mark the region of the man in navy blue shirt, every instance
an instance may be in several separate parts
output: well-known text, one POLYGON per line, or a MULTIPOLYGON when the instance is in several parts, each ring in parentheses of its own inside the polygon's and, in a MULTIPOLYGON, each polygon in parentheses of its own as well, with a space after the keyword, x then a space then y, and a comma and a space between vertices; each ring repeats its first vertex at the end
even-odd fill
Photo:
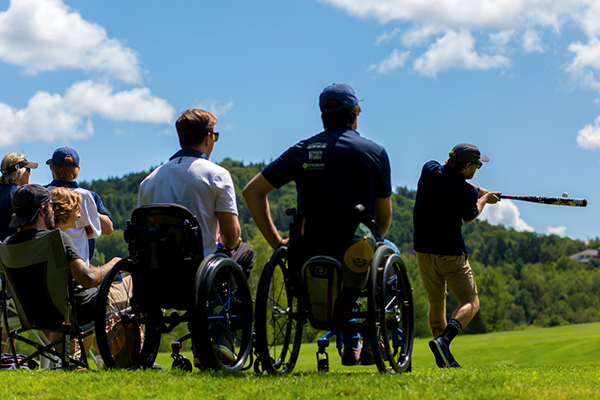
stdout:
MULTIPOLYGON (((288 244, 289 239, 282 239, 271 218, 267 195, 272 191, 294 180, 297 190, 297 207, 300 217, 324 209, 324 214, 318 214, 326 219, 332 214, 341 214, 341 221, 330 225, 338 228, 357 204, 363 204, 367 216, 375 220, 378 230, 376 234, 380 240, 389 229, 392 215, 390 166, 388 156, 384 148, 357 133, 357 119, 361 109, 352 88, 344 84, 334 84, 325 88, 319 99, 324 131, 293 146, 265 168, 250 181, 243 191, 251 215, 264 237, 273 249, 288 244)), ((318 219, 303 219, 303 236, 319 236, 324 239, 313 241, 336 249, 336 230, 316 226, 311 230, 310 222, 318 219)), ((362 358, 362 365, 372 363, 360 354, 361 347, 355 334, 352 342, 344 339, 343 365, 354 365, 362 358)), ((385 241, 394 247, 393 243, 385 241)))
POLYGON ((449 346, 454 337, 470 322, 479 309, 479 303, 476 286, 472 271, 467 260, 467 252, 461 232, 462 222, 469 223, 478 217, 486 204, 493 204, 499 201, 500 192, 490 192, 468 182, 484 162, 488 162, 489 158, 481 153, 476 146, 466 143, 460 143, 453 148, 445 165, 431 160, 424 165, 419 181, 413 214, 414 226, 414 247, 417 257, 419 271, 429 303, 429 324, 434 338, 429 343, 438 367, 460 367, 450 352, 449 346), (446 323, 446 285, 453 292, 459 303, 450 321, 446 323))

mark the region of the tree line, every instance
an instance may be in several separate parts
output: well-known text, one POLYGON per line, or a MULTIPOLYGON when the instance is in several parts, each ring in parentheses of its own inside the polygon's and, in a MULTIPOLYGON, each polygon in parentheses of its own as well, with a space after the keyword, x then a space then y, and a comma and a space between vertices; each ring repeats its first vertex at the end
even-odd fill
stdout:
MULTIPOLYGON (((551 326, 600 321, 600 264, 596 262, 584 263, 571 260, 567 256, 589 248, 600 248, 600 241, 598 237, 585 242, 559 236, 517 231, 478 220, 463 227, 463 233, 480 295, 481 309, 464 333, 483 333, 504 330, 523 329, 529 326, 551 326)), ((83 186, 100 194, 107 209, 113 218, 115 230, 111 236, 102 235, 97 241, 97 257, 101 262, 115 256, 127 256, 127 245, 123 238, 123 229, 137 203, 139 184, 151 171, 131 173, 121 177, 79 183, 83 186)), ((427 320, 427 303, 418 272, 412 244, 412 214, 416 191, 401 187, 392 194, 393 211, 392 222, 387 238, 397 244, 409 271, 413 288, 417 336, 425 337, 430 335, 427 320)), ((250 280, 251 287, 255 289, 263 267, 272 252, 253 222, 240 190, 264 167, 264 163, 249 164, 225 158, 220 164, 231 172, 236 188, 240 223, 242 227, 242 237, 256 252, 254 267, 250 280)), ((275 225, 285 237, 290 219, 284 212, 296 204, 296 190, 292 183, 268 195, 275 225)), ((304 334, 307 341, 313 341, 319 333, 308 328, 304 334)), ((458 302, 450 293, 448 300, 451 311, 458 302)))

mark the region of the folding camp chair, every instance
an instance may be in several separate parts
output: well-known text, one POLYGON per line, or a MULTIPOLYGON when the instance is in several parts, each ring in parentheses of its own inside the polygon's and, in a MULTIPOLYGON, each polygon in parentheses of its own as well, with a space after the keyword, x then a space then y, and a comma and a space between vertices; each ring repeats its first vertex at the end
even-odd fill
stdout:
POLYGON ((87 357, 84 350, 83 339, 92 334, 93 322, 84 326, 79 326, 74 311, 74 280, 72 279, 63 241, 59 230, 55 230, 40 238, 14 245, 0 244, 0 276, 3 284, 0 290, 3 324, 7 330, 10 345, 15 361, 17 357, 14 340, 23 342, 35 348, 34 352, 28 355, 17 363, 17 368, 23 366, 36 357, 41 356, 52 361, 60 361, 62 368, 76 367, 89 368, 87 357), (63 334, 59 338, 47 344, 34 341, 22 335, 25 331, 38 330, 63 334), (21 326, 13 330, 9 321, 9 301, 7 297, 7 290, 11 293, 21 326), (70 355, 70 338, 76 339, 81 350, 79 360, 70 355), (61 343, 63 348, 60 352, 55 349, 61 343))

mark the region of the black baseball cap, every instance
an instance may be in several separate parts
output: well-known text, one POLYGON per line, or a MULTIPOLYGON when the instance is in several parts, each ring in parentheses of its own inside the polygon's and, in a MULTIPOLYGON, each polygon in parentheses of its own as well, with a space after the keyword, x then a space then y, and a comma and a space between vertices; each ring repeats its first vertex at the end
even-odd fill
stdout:
POLYGON ((470 163, 478 161, 486 162, 490 161, 488 157, 480 153, 479 149, 475 145, 467 143, 460 143, 455 146, 452 150, 451 154, 455 157, 457 162, 462 163, 470 163))
POLYGON ((31 224, 32 222, 37 216, 41 207, 46 204, 50 203, 52 199, 50 192, 44 186, 37 184, 28 184, 20 187, 17 190, 14 194, 12 200, 12 206, 15 213, 9 225, 10 228, 19 228, 31 224))

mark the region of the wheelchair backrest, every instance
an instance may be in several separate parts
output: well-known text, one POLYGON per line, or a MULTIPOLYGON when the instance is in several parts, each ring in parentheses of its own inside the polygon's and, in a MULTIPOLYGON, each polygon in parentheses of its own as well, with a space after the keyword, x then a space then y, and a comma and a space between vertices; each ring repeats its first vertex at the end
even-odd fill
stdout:
POLYGON ((139 303, 149 303, 166 308, 186 309, 190 307, 192 288, 197 268, 203 257, 202 237, 197 219, 187 208, 176 204, 151 204, 136 208, 132 213, 132 217, 125 231, 125 239, 129 244, 129 255, 133 262, 134 295, 139 303))
POLYGON ((72 280, 64 246, 59 230, 55 230, 40 238, 31 240, 20 244, 10 245, 0 244, 0 269, 3 285, 10 291, 16 306, 21 324, 25 330, 34 329, 41 329, 51 331, 60 331, 69 310, 67 306, 67 300, 72 292, 72 280))
MULTIPOLYGON (((346 306, 345 300, 338 301, 338 296, 349 289, 342 282, 348 282, 348 274, 352 274, 343 264, 344 255, 360 223, 364 224, 370 231, 374 232, 374 222, 364 214, 364 208, 358 206, 353 209, 346 209, 326 207, 313 208, 295 217, 290 227, 290 242, 288 251, 290 266, 293 270, 299 271, 302 284, 303 301, 302 306, 308 313, 312 326, 318 329, 328 330, 337 329, 339 323, 343 323, 339 317, 346 306)), ((363 280, 360 287, 353 285, 349 290, 360 289, 365 285, 370 263, 362 274, 363 280)))

